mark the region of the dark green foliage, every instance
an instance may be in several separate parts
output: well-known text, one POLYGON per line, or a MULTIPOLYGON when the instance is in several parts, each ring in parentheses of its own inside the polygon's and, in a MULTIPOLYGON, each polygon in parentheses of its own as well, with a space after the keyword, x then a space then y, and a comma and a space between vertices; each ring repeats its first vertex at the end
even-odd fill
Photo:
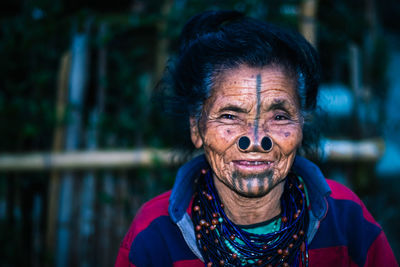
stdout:
POLYGON ((1 134, 0 145, 0 151, 15 152, 13 151, 47 150, 51 148, 51 139, 54 123, 54 115, 57 71, 61 53, 68 48, 69 40, 69 26, 66 20, 56 20, 49 12, 43 19, 37 20, 32 17, 33 7, 22 7, 21 12, 13 16, 3 17, 0 21, 0 103, 0 130, 1 134))

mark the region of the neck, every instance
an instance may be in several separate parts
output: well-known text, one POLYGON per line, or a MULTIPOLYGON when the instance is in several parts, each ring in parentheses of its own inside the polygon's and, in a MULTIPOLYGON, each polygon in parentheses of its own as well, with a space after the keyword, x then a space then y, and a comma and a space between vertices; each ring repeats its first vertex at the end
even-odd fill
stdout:
POLYGON ((229 219, 236 224, 243 225, 248 225, 263 222, 273 218, 279 215, 281 211, 280 203, 280 199, 284 189, 284 181, 280 183, 273 188, 264 196, 256 198, 256 197, 252 198, 241 196, 216 178, 214 176, 214 183, 221 200, 224 205, 224 210, 229 219))

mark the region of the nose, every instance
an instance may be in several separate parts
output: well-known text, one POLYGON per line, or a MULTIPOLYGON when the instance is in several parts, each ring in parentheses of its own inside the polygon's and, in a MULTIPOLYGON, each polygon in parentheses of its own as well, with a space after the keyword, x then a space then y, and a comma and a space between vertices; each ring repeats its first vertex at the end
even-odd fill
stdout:
POLYGON ((271 138, 269 136, 265 136, 261 138, 261 142, 260 142, 255 139, 251 140, 250 137, 246 136, 242 136, 238 139, 237 143, 238 149, 243 152, 267 152, 271 151, 273 146, 273 142, 271 138))

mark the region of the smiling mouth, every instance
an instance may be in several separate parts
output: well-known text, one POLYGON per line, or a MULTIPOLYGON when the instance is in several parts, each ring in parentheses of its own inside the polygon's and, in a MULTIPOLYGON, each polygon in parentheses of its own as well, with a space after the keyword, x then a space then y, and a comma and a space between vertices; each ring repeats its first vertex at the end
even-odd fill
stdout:
POLYGON ((253 161, 241 160, 237 160, 239 161, 234 161, 235 164, 245 166, 254 166, 267 165, 271 165, 272 163, 272 161, 253 161))
POLYGON ((259 173, 273 169, 274 161, 270 161, 252 160, 235 160, 231 162, 234 164, 236 170, 237 170, 244 173, 259 173))

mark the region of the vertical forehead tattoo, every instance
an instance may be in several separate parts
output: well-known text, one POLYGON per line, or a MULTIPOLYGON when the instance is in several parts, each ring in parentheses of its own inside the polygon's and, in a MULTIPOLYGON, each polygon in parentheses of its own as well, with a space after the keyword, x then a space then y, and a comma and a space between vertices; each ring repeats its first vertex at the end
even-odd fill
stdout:
POLYGON ((256 94, 257 100, 256 115, 255 119, 254 132, 255 140, 258 144, 258 131, 260 115, 261 96, 261 75, 259 74, 257 74, 256 79, 256 94))

